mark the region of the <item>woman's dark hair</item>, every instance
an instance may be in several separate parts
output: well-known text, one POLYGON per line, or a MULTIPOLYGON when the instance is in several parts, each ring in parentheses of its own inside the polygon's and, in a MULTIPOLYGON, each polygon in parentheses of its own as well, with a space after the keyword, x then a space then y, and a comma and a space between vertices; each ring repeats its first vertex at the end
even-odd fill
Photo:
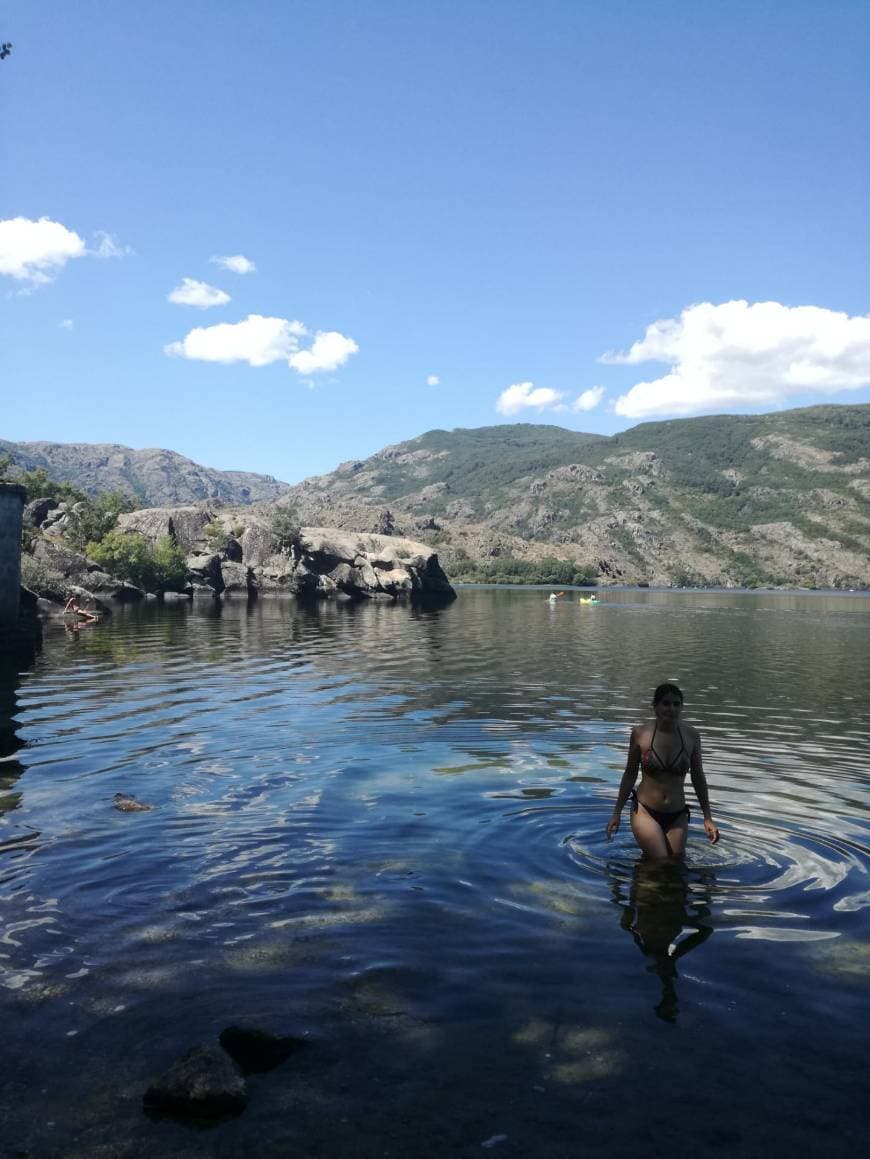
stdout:
POLYGON ((681 689, 673 683, 665 682, 656 687, 653 697, 653 706, 657 705, 666 695, 677 696, 682 704, 684 698, 681 689))

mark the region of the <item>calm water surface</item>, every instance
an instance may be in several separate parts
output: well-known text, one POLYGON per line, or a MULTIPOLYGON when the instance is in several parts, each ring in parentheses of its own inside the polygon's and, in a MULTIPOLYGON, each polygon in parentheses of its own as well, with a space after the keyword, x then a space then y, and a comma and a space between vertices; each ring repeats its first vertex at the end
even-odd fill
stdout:
POLYGON ((447 610, 325 604, 309 611, 280 600, 130 610, 72 635, 52 626, 36 664, 0 688, 0 984, 5 1043, 0 1082, 0 1155, 195 1155, 480 1155, 482 1143, 501 1155, 665 1154, 852 1155, 862 1149, 868 957, 868 751, 870 739, 870 599, 849 596, 606 592, 599 607, 549 603, 541 590, 465 589, 447 610), (622 771, 629 727, 644 717, 653 686, 668 678, 684 686, 687 718, 700 727, 720 845, 707 844, 695 809, 685 868, 653 869, 641 862, 626 822, 611 844, 603 835, 622 771), (250 1081, 251 1103, 242 1118, 205 1132, 144 1118, 142 1089, 182 1051, 242 1017, 310 1036, 312 1045, 272 1075, 250 1081), (153 810, 122 814, 111 806, 114 792, 133 794, 153 810))

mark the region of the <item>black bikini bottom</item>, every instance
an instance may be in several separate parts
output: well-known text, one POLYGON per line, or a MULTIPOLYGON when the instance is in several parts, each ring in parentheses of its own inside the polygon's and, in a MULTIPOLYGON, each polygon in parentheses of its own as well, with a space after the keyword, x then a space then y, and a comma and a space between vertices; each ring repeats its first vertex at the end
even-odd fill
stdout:
POLYGON ((665 835, 685 815, 688 820, 690 816, 690 811, 687 805, 679 810, 672 812, 667 812, 653 809, 638 801, 636 790, 632 790, 630 796, 633 802, 633 811, 637 811, 640 804, 644 809, 659 825, 665 835))

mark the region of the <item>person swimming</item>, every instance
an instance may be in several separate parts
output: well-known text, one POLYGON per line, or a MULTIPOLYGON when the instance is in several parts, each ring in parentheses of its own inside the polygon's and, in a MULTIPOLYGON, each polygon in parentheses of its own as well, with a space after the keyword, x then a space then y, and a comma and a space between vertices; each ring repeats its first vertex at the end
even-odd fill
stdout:
POLYGON ((655 721, 632 728, 627 759, 614 811, 606 826, 608 840, 619 830, 622 809, 628 800, 632 800, 631 827, 636 843, 651 860, 680 859, 684 851, 690 815, 683 788, 685 777, 689 772, 703 815, 703 825, 709 839, 714 845, 719 839, 719 831, 712 819, 706 778, 703 769, 700 733, 691 726, 678 723, 683 705, 683 693, 674 683, 663 683, 655 689, 653 700, 655 721), (640 785, 634 789, 639 769, 641 773, 640 785))
POLYGON ((99 617, 95 614, 79 605, 75 595, 69 598, 64 608, 63 615, 66 617, 74 617, 88 623, 97 621, 99 617))

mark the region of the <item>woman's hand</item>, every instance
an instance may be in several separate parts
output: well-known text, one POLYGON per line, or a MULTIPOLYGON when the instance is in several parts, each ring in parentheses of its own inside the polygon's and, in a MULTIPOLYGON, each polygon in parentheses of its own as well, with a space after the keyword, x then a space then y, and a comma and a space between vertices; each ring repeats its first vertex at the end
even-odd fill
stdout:
POLYGON ((614 813, 609 820, 606 827, 606 831, 608 840, 612 838, 613 834, 618 830, 620 826, 621 818, 619 813, 614 813))
POLYGON ((703 821, 705 831, 711 843, 714 844, 718 842, 720 836, 719 831, 712 819, 706 818, 703 821))

